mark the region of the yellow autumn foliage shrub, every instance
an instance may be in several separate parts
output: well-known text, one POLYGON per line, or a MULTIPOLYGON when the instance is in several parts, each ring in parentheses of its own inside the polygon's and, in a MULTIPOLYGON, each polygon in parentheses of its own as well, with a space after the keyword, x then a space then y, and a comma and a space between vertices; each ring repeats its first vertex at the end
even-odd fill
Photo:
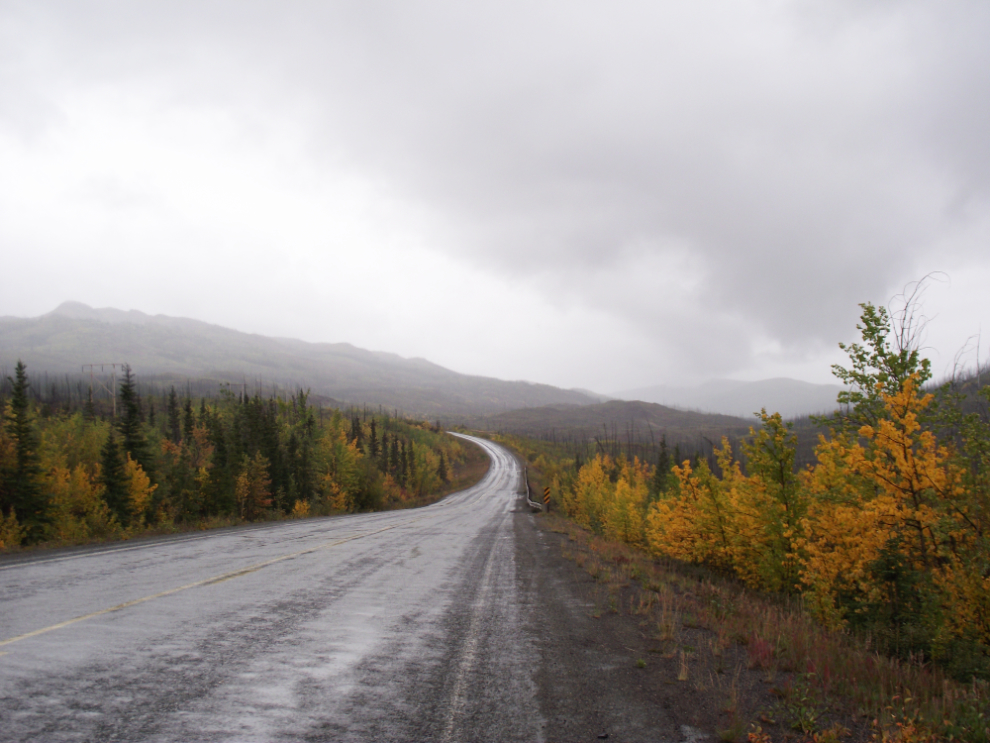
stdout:
POLYGON ((248 520, 254 520, 260 517, 263 511, 272 505, 271 480, 268 473, 269 465, 267 458, 259 452, 252 458, 246 459, 244 470, 237 478, 235 484, 235 496, 241 518, 248 520))
POLYGON ((578 471, 572 483, 563 483, 559 471, 553 478, 552 490, 558 493, 564 511, 577 522, 612 539, 630 544, 645 545, 645 524, 649 493, 648 483, 651 471, 649 466, 635 458, 631 462, 623 458, 617 461, 606 455, 599 455, 585 463, 578 471))
POLYGON ((406 501, 409 497, 409 492, 403 489, 391 474, 384 474, 382 488, 384 501, 392 505, 406 501))
POLYGON ((717 476, 703 460, 693 470, 687 461, 673 469, 678 485, 676 492, 652 505, 648 516, 647 541, 654 554, 706 565, 733 572, 749 586, 775 592, 791 592, 797 589, 798 563, 794 545, 800 533, 800 520, 807 508, 807 498, 801 491, 793 471, 793 437, 778 414, 767 415, 765 411, 760 415, 764 426, 758 431, 751 430, 751 441, 743 445, 751 474, 744 474, 726 439, 714 454, 721 476, 717 476))
POLYGON ((944 624, 957 636, 976 631, 984 645, 990 643, 990 581, 973 568, 986 561, 965 485, 965 472, 930 430, 922 430, 918 416, 932 403, 933 395, 920 393, 916 377, 911 376, 896 395, 882 395, 887 417, 859 430, 859 441, 846 436, 819 443, 817 465, 803 477, 815 504, 805 522, 807 535, 803 542, 802 582, 815 610, 833 626, 845 622, 848 613, 838 603, 839 595, 857 594, 865 605, 895 601, 893 582, 878 580, 876 567, 891 551, 906 568, 932 582, 929 589, 937 593, 944 624))
POLYGON ((336 432, 318 439, 316 452, 318 496, 331 511, 348 512, 354 510, 354 496, 360 488, 362 452, 354 440, 349 440, 344 428, 340 427, 336 432))
POLYGON ((103 488, 85 466, 77 465, 72 468, 57 466, 51 468, 44 478, 44 486, 50 495, 50 515, 49 536, 53 541, 63 544, 81 543, 94 538, 103 538, 120 532, 120 526, 113 518, 110 510, 102 496, 103 488))
POLYGON ((651 550, 656 554, 681 560, 725 568, 732 567, 731 532, 734 528, 728 494, 719 479, 715 477, 703 460, 694 471, 686 461, 672 469, 678 484, 677 493, 652 505, 647 520, 646 539, 651 550))
POLYGON ((20 545, 23 537, 23 529, 19 524, 16 517, 16 513, 12 512, 6 515, 0 512, 0 551, 11 549, 20 545))
POLYGON ((566 513, 581 525, 600 531, 604 504, 612 498, 614 487, 605 468, 611 468, 611 461, 609 457, 597 456, 580 468, 574 486, 563 491, 562 496, 562 503, 566 513))
MULTIPOLYGON (((127 485, 128 503, 131 515, 131 527, 136 530, 140 530, 144 526, 146 514, 150 505, 152 496, 159 485, 153 484, 138 462, 127 453, 124 468, 124 474, 127 485)), ((198 481, 206 477, 205 468, 201 468, 198 481)))
POLYGON ((605 537, 641 547, 644 542, 645 509, 647 504, 648 494, 649 467, 635 458, 632 462, 625 460, 621 462, 617 480, 608 500, 602 504, 602 526, 605 537))

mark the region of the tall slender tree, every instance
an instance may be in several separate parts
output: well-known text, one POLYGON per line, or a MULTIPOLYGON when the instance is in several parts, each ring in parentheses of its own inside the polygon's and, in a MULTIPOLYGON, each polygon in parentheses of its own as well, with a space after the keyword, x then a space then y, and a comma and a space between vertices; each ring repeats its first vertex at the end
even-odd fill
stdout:
POLYGON ((389 436, 387 432, 382 434, 381 445, 381 457, 379 461, 379 466, 382 472, 385 473, 389 472, 390 461, 389 436))
POLYGON ((446 483, 450 480, 445 457, 443 451, 440 451, 437 472, 438 476, 442 482, 446 483))
POLYGON ((670 476, 672 465, 671 457, 668 451, 665 435, 662 435, 654 475, 650 484, 651 494, 655 496, 667 491, 670 483, 670 476))
POLYGON ((399 477, 398 478, 401 485, 405 486, 408 480, 408 475, 409 471, 407 445, 405 440, 400 441, 400 453, 399 451, 400 462, 398 470, 399 477))
POLYGON ((44 537, 44 528, 47 522, 46 515, 47 500, 42 491, 40 484, 41 469, 37 450, 38 438, 30 408, 29 393, 30 384, 24 363, 18 359, 14 379, 8 378, 12 385, 12 393, 8 412, 5 416, 6 431, 14 443, 14 459, 12 468, 2 474, 0 490, 0 507, 7 516, 13 511, 23 528, 26 542, 38 542, 44 537))
POLYGON ((185 403, 184 408, 183 437, 187 445, 190 444, 193 438, 193 433, 195 425, 195 420, 191 398, 187 397, 185 403))
POLYGON ((397 435, 392 437, 391 444, 391 452, 389 466, 389 471, 395 476, 400 470, 400 464, 399 443, 397 435))
POLYGON ((118 421, 118 428, 122 437, 122 445, 125 452, 130 454, 133 459, 139 463, 146 474, 151 475, 152 465, 152 458, 143 432, 140 400, 137 393, 135 378, 129 365, 124 365, 124 377, 120 385, 120 394, 122 406, 122 413, 118 421))
POLYGON ((379 441, 376 428, 376 421, 373 416, 370 423, 369 452, 371 457, 376 458, 379 452, 379 441))
POLYGON ((104 445, 101 449, 101 464, 100 481, 104 488, 104 499, 119 523, 125 525, 129 522, 130 515, 128 500, 128 492, 124 468, 124 458, 117 443, 115 435, 112 428, 104 445))
POLYGON ((167 410, 167 418, 168 434, 172 442, 177 445, 181 440, 181 416, 177 393, 173 385, 168 395, 167 410))

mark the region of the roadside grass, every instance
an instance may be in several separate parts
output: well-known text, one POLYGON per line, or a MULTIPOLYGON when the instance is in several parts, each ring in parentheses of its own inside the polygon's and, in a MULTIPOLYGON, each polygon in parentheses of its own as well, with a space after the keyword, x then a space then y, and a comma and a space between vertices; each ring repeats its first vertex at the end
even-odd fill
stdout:
POLYGON ((723 695, 725 720, 719 734, 723 740, 746 740, 763 743, 775 740, 815 741, 868 740, 880 743, 917 743, 946 740, 990 742, 990 689, 987 682, 957 683, 922 658, 906 662, 880 655, 867 639, 824 630, 803 610, 800 599, 758 594, 727 578, 698 567, 655 558, 628 545, 607 541, 565 518, 550 514, 541 516, 547 529, 565 535, 568 541, 562 553, 595 580, 603 596, 596 611, 621 611, 639 618, 661 656, 676 661, 678 683, 693 683, 696 689, 723 695))

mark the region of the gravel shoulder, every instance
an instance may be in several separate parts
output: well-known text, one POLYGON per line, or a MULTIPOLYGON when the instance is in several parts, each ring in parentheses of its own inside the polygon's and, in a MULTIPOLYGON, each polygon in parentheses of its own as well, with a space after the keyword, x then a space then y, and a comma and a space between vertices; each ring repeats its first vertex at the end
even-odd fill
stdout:
POLYGON ((552 531, 543 517, 529 513, 522 498, 515 514, 515 537, 520 593, 532 603, 528 630, 540 657, 537 675, 538 698, 546 726, 546 741, 690 741, 717 740, 715 733, 719 716, 715 695, 699 693, 694 686, 677 681, 677 658, 664 658, 649 628, 642 626, 635 616, 610 608, 609 590, 564 555, 569 548, 567 535, 552 531))

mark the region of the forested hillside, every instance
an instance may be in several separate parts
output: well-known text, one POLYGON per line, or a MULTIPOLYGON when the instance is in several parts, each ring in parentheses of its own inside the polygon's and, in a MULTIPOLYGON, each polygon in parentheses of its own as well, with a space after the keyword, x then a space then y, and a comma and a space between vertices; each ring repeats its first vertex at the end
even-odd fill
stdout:
POLYGON ((582 393, 544 385, 460 374, 422 359, 406 359, 393 354, 363 350, 346 343, 313 343, 244 333, 193 320, 108 309, 94 309, 71 301, 39 318, 0 318, 0 366, 10 375, 18 359, 23 360, 35 375, 78 376, 84 363, 125 362, 141 375, 142 383, 184 388, 189 381, 215 390, 218 382, 245 387, 252 392, 260 388, 301 388, 348 405, 387 408, 429 418, 484 415, 515 408, 557 404, 586 404, 598 401, 582 393))
POLYGON ((130 368, 124 369, 114 416, 112 402, 34 391, 25 365, 18 364, 12 377, 0 389, 4 415, 0 433, 0 548, 37 543, 65 544, 129 536, 148 531, 299 516, 374 510, 416 504, 441 491, 453 468, 478 453, 431 424, 381 414, 314 407, 303 390, 281 399, 222 389, 217 396, 195 400, 171 388, 167 394, 142 396, 130 368))
POLYGON ((661 451, 709 455, 724 435, 735 441, 748 434, 751 421, 731 416, 684 411, 648 402, 612 400, 592 405, 558 405, 515 410, 470 421, 476 430, 534 438, 564 445, 569 451, 586 459, 597 453, 617 457, 620 453, 630 458, 637 456, 644 461, 655 462, 661 451))

